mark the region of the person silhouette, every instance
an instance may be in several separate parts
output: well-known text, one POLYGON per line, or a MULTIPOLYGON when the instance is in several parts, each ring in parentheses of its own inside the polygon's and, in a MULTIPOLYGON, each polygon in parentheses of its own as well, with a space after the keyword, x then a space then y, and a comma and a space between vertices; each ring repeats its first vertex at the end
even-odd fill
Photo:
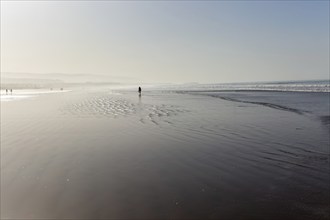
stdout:
POLYGON ((138 89, 139 94, 141 94, 142 90, 140 86, 138 89))

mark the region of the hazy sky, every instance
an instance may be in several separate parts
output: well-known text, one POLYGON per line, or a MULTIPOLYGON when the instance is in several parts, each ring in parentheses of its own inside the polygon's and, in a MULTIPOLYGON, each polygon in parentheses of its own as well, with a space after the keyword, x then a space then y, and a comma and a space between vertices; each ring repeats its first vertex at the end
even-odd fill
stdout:
POLYGON ((143 2, 89 1, 39 1, 19 2, 1 1, 1 72, 66 73, 94 73, 137 78, 142 82, 231 82, 254 81, 320 79, 329 79, 329 1, 234 1, 210 1, 206 2, 198 1, 165 1, 157 2, 147 1, 143 2))

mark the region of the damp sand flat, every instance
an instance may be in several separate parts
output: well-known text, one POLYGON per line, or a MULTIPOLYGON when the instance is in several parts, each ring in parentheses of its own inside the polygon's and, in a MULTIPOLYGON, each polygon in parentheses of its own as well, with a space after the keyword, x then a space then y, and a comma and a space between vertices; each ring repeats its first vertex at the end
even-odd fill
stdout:
POLYGON ((304 115, 245 102, 245 103, 203 96, 165 92, 145 92, 141 98, 135 92, 85 91, 81 90, 68 93, 53 94, 17 101, 1 103, 1 218, 24 219, 30 218, 77 219, 146 219, 192 218, 255 219, 329 219, 329 140, 328 127, 318 121, 304 115))

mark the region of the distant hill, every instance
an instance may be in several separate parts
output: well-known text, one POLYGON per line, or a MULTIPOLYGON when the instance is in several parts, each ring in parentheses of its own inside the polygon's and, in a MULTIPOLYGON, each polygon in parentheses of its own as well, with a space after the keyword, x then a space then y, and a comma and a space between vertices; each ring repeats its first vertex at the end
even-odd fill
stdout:
POLYGON ((104 75, 84 74, 77 74, 55 73, 46 74, 34 73, 21 73, 5 72, 1 72, 1 89, 10 88, 16 89, 35 88, 48 88, 63 87, 85 85, 94 85, 121 84, 118 82, 120 79, 125 82, 125 78, 121 77, 116 77, 104 75), (117 79, 117 81, 114 80, 117 79))
POLYGON ((46 79, 42 79, 24 78, 5 78, 1 77, 1 84, 59 84, 64 83, 63 81, 59 80, 46 79))
POLYGON ((77 73, 78 74, 58 73, 43 73, 45 74, 37 73, 20 73, 6 72, 2 72, 1 75, 1 79, 12 79, 10 80, 16 79, 23 80, 30 79, 42 81, 43 80, 60 81, 64 83, 119 83, 132 82, 137 80, 135 79, 124 77, 113 76, 98 74, 84 74, 86 73, 81 74, 77 73))

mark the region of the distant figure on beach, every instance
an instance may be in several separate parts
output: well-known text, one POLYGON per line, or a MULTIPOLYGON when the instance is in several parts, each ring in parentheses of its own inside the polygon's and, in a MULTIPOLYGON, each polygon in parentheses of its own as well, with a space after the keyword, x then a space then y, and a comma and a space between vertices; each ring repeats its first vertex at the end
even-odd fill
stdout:
POLYGON ((6 95, 8 95, 8 89, 6 89, 6 95))
POLYGON ((142 89, 141 88, 140 86, 138 89, 139 94, 141 94, 142 89))
POLYGON ((10 88, 11 96, 13 91, 12 89, 11 89, 10 88))

